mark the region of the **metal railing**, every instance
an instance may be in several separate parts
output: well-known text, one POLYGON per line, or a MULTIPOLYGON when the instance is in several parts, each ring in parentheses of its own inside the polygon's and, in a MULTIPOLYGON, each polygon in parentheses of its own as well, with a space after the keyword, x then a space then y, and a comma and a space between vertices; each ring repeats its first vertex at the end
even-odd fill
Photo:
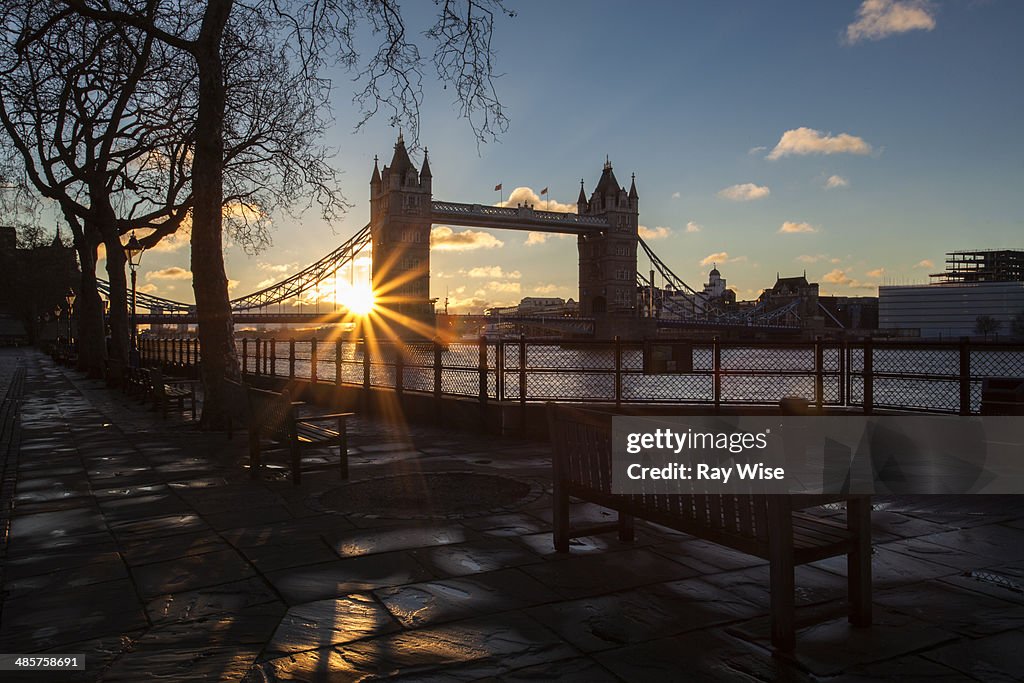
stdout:
MULTIPOLYGON (((354 340, 322 341, 240 338, 236 345, 243 374, 408 392, 491 401, 535 402, 547 400, 625 404, 771 405, 784 397, 797 396, 816 406, 855 407, 869 413, 878 408, 974 415, 980 411, 981 385, 985 377, 1024 377, 1024 345, 995 342, 922 342, 884 341, 842 342, 822 340, 803 342, 692 341, 692 369, 672 374, 645 373, 644 342, 534 339, 457 341, 445 345, 435 342, 389 342, 354 340)), ((140 343, 143 362, 188 371, 202 359, 197 339, 143 338, 140 343)))

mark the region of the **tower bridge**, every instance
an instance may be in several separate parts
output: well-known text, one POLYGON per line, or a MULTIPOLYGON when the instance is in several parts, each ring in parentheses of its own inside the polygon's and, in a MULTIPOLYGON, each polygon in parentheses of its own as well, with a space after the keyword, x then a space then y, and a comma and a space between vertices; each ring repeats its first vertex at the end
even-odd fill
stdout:
MULTIPOLYGON (((313 295, 318 304, 321 284, 329 290, 343 268, 352 268, 356 258, 368 249, 371 253, 371 285, 377 310, 392 332, 401 336, 432 336, 436 329, 434 305, 429 295, 431 229, 435 224, 576 235, 578 252, 579 308, 577 319, 543 320, 547 328, 577 334, 644 336, 661 327, 691 328, 756 327, 787 330, 799 329, 799 307, 789 302, 785 310, 751 307, 741 314, 723 312, 705 293, 691 288, 669 268, 638 235, 639 197, 634 176, 628 190, 617 182, 611 163, 606 160, 600 177, 589 197, 581 180, 576 213, 542 211, 530 206, 505 207, 434 200, 432 185, 433 178, 426 149, 421 167, 417 170, 408 153, 400 134, 390 162, 382 167, 376 157, 370 181, 370 222, 331 252, 298 273, 258 291, 230 300, 235 322, 264 322, 330 324, 346 319, 344 306, 322 313, 298 309, 292 304, 313 295), (638 273, 637 259, 641 249, 651 261, 650 277, 638 273), (662 276, 666 290, 655 286, 655 271, 662 276)), ((139 323, 194 323, 195 306, 143 293, 138 296, 139 323)), ((501 323, 489 327, 505 329, 516 323, 516 317, 503 316, 501 323)), ((522 324, 539 324, 523 319, 522 324)))

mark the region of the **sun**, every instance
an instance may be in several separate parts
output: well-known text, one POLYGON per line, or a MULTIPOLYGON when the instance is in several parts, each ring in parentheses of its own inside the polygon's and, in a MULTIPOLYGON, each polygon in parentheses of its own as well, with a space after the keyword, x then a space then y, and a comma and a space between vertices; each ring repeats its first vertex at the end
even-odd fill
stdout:
POLYGON ((368 284, 358 284, 354 285, 348 285, 338 290, 338 303, 344 305, 353 314, 359 316, 365 316, 371 313, 375 308, 375 296, 371 288, 368 284))

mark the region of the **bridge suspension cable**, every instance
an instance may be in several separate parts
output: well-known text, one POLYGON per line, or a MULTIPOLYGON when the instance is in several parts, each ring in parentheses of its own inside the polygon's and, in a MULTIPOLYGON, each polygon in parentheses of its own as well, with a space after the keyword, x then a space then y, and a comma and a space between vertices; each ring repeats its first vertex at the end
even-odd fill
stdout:
MULTIPOLYGON (((233 312, 249 311, 277 304, 296 297, 318 286, 320 282, 328 278, 342 268, 345 264, 354 263, 356 256, 371 243, 370 224, 368 223, 341 245, 317 261, 292 276, 258 291, 231 300, 230 305, 233 312)), ((167 313, 187 313, 195 310, 195 305, 172 300, 154 295, 138 292, 136 296, 138 306, 167 313)), ((98 289, 109 297, 110 285, 106 280, 98 279, 98 289)))

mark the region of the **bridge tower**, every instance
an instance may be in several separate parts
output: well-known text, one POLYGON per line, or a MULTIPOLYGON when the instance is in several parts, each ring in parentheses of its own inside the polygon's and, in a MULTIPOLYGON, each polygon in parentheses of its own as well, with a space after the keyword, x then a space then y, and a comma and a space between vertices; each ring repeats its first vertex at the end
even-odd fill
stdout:
POLYGON ((417 172, 406 149, 403 137, 400 132, 390 164, 379 170, 376 159, 370 183, 370 213, 372 248, 372 284, 379 308, 388 309, 384 316, 390 326, 403 336, 410 335, 431 336, 434 328, 434 310, 429 298, 429 269, 432 187, 432 177, 425 149, 423 167, 417 172))
POLYGON ((577 209, 580 215, 605 216, 609 225, 607 231, 589 233, 578 237, 580 314, 584 316, 624 318, 638 316, 636 279, 637 271, 638 224, 638 196, 634 175, 629 192, 618 185, 610 161, 606 160, 601 177, 589 200, 585 196, 582 179, 577 209))

